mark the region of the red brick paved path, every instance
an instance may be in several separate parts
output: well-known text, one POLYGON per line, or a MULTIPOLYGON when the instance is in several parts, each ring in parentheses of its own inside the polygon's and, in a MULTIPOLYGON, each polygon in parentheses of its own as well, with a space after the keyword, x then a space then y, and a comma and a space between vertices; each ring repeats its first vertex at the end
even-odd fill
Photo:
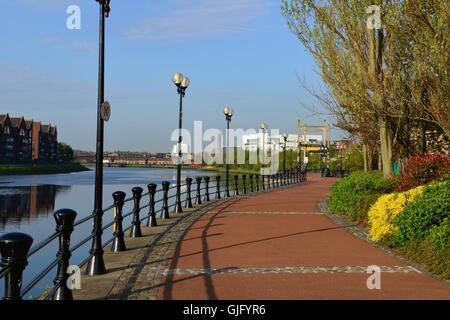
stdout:
POLYGON ((310 175, 306 184, 234 200, 224 204, 205 215, 193 225, 175 249, 159 293, 159 299, 211 299, 215 300, 232 299, 436 299, 450 299, 450 286, 432 278, 388 255, 352 235, 331 221, 316 208, 316 202, 329 194, 329 188, 336 179, 322 178, 310 175), (368 290, 366 282, 369 276, 366 269, 370 264, 381 267, 381 289, 368 290))

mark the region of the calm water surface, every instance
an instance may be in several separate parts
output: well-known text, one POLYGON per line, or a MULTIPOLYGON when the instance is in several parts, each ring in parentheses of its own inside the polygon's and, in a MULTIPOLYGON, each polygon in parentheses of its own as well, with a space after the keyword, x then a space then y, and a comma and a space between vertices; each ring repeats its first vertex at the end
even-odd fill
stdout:
MULTIPOLYGON (((0 176, 0 235, 10 232, 21 232, 29 234, 34 240, 32 247, 47 238, 55 232, 56 224, 52 213, 58 209, 67 208, 74 209, 77 213, 76 221, 92 214, 94 201, 95 170, 82 172, 63 174, 16 176, 0 176)), ((108 168, 104 168, 103 208, 109 207, 113 202, 112 193, 116 191, 125 191, 128 198, 132 196, 131 188, 138 186, 144 188, 144 194, 148 191, 147 184, 155 182, 160 190, 162 181, 169 181, 174 185, 176 181, 176 169, 120 168, 108 168)), ((57 239, 29 259, 29 264, 24 272, 24 281, 25 285, 46 267, 49 263, 55 259, 58 248, 57 239)), ((71 247, 89 235, 92 231, 92 220, 76 227, 71 237, 71 247)), ((27 294, 24 298, 41 295, 46 286, 51 285, 56 273, 56 267, 48 276, 44 277, 38 285, 27 294)), ((91 240, 73 253, 70 263, 77 264, 84 260, 88 255, 91 245, 91 240)), ((214 175, 211 173, 189 170, 182 170, 182 184, 186 177, 214 175)), ((113 211, 107 211, 103 218, 103 223, 107 224, 113 220, 113 211)), ((112 236, 113 229, 110 228, 103 233, 103 240, 107 242, 112 236)), ((124 214, 131 211, 133 205, 131 201, 124 206, 124 214)), ((132 216, 124 219, 123 223, 124 229, 131 224, 132 216)), ((0 282, 0 297, 3 297, 4 283, 3 278, 0 282)), ((210 192, 214 190, 215 183, 211 179, 210 192)), ((148 196, 142 199, 141 205, 148 203, 148 196)), ((141 218, 147 215, 147 209, 142 209, 141 218)), ((160 192, 156 199, 162 197, 160 192)), ((170 195, 175 191, 171 190, 170 195)))

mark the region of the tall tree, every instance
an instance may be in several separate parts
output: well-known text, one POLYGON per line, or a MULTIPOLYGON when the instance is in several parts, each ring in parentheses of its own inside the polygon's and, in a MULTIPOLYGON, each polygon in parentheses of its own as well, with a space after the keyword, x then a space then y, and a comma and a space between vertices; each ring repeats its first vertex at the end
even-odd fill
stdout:
POLYGON ((69 145, 62 142, 59 143, 60 151, 60 156, 61 160, 65 162, 69 162, 73 160, 74 158, 74 152, 72 148, 69 145))
POLYGON ((336 103, 329 108, 337 117, 339 126, 351 133, 359 136, 367 147, 374 146, 372 133, 377 131, 384 174, 389 177, 393 172, 393 158, 411 154, 413 150, 410 146, 412 133, 420 137, 425 141, 425 130, 431 125, 438 126, 448 137, 450 113, 448 102, 449 85, 448 78, 448 38, 449 6, 447 1, 439 0, 422 1, 415 0, 284 0, 281 9, 289 27, 315 59, 318 70, 333 96, 336 103))

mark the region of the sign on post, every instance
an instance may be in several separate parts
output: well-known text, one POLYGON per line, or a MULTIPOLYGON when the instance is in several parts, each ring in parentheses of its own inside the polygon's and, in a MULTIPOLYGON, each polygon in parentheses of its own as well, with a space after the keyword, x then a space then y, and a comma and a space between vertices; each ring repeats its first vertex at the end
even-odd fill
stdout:
POLYGON ((111 108, 109 102, 105 101, 101 106, 101 111, 100 109, 102 119, 105 121, 108 121, 110 118, 111 112, 111 108))

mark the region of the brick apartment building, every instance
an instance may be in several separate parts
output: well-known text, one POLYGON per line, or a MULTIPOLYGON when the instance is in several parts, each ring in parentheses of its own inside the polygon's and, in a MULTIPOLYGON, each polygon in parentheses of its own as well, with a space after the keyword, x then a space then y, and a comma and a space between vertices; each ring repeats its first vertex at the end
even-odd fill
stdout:
POLYGON ((56 127, 49 125, 43 125, 39 122, 35 122, 32 120, 25 120, 24 117, 18 118, 9 117, 9 114, 0 114, 0 162, 11 162, 36 160, 53 162, 58 161, 59 155, 59 146, 57 140, 57 131, 56 127))

